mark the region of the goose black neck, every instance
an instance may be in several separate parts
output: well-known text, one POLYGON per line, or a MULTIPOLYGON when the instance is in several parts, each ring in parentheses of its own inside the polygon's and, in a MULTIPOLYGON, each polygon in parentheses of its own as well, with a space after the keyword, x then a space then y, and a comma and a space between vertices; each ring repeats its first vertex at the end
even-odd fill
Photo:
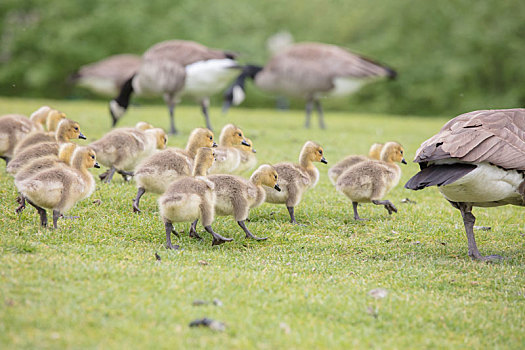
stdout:
POLYGON ((118 96, 115 100, 120 106, 126 109, 129 105, 130 97, 133 91, 132 81, 134 77, 133 75, 130 79, 129 79, 124 83, 118 96))

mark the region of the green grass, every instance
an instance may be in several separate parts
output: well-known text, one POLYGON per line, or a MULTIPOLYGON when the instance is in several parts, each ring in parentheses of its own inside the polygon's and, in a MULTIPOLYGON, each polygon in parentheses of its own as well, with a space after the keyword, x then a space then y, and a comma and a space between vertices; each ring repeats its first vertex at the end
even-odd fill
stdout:
MULTIPOLYGON (((478 225, 492 226, 492 231, 477 231, 478 246, 482 254, 500 254, 507 258, 501 263, 489 264, 470 260, 459 211, 451 207, 434 188, 418 192, 406 191, 402 185, 418 168, 413 162, 403 168, 401 184, 387 196, 400 210, 390 217, 383 208, 364 204, 360 209, 361 216, 372 219, 364 223, 352 221, 350 202, 333 188, 326 175, 328 167, 349 153, 365 153, 372 142, 396 140, 404 144, 407 158, 411 159, 420 143, 439 130, 445 119, 327 112, 327 131, 302 129, 303 111, 233 110, 225 118, 212 108, 212 123, 218 131, 227 122, 237 123, 254 142, 259 162, 295 161, 305 140, 314 140, 323 145, 329 165, 318 164, 322 176, 317 187, 309 191, 296 209, 297 220, 308 225, 300 227, 289 224, 286 207, 266 204, 251 211, 248 227, 257 235, 271 237, 263 242, 248 241, 231 217, 218 217, 212 226, 217 232, 235 238, 235 242, 212 248, 210 236, 198 228, 205 240, 196 242, 185 235, 173 242, 182 246, 180 251, 164 250, 165 235, 154 195, 146 194, 141 202, 142 214, 132 214, 131 201, 137 191, 134 184, 124 183, 118 174, 111 185, 99 184, 92 197, 79 203, 68 214, 82 217, 75 220, 59 220, 59 230, 40 229, 37 213, 30 207, 19 216, 14 213, 16 189, 2 165, 0 172, 0 348, 170 348, 175 349, 222 348, 226 349, 413 348, 521 348, 525 341, 525 256, 522 208, 512 207, 474 210, 478 225), (191 320, 205 316, 225 322, 228 328, 223 333, 187 327, 191 320), (224 306, 192 306, 194 299, 220 299, 224 306), (376 301, 367 294, 373 288, 386 288, 388 297, 376 301), (407 196, 417 204, 400 203, 407 196), (161 262, 155 260, 155 251, 163 258, 161 262)), ((106 103, 0 99, 0 114, 14 112, 29 113, 46 102, 62 110, 79 123, 89 142, 110 130, 106 103)), ((183 134, 168 140, 171 146, 184 146, 191 128, 204 125, 197 105, 177 108, 177 124, 183 134)), ((168 123, 166 108, 159 106, 132 107, 121 123, 128 126, 144 119, 167 129, 168 123)))

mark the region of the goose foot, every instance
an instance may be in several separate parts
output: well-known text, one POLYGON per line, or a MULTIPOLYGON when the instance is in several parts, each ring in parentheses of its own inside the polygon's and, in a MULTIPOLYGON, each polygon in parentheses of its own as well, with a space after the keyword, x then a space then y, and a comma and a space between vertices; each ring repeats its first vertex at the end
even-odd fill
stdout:
POLYGON ((19 214, 24 210, 26 206, 25 201, 25 197, 21 195, 19 195, 16 200, 19 205, 15 210, 16 213, 19 214))
POLYGON ((193 222, 192 223, 190 227, 189 233, 189 237, 197 239, 202 240, 202 238, 201 236, 197 234, 196 230, 196 226, 198 221, 198 219, 193 222))
POLYGON ((376 205, 383 205, 390 215, 393 213, 397 213, 397 208, 388 200, 372 200, 372 203, 376 205))
POLYGON ((358 208, 359 203, 353 201, 352 203, 354 216, 354 220, 357 221, 368 221, 369 219, 362 218, 359 216, 357 208, 358 208))
POLYGON ((166 244, 166 248, 169 249, 177 250, 181 247, 178 245, 173 245, 171 241, 171 234, 174 233, 178 238, 178 234, 174 229, 172 223, 168 221, 165 221, 166 244))
POLYGON ((237 222, 239 226, 243 229, 246 235, 246 238, 250 238, 256 240, 265 240, 269 237, 258 237, 252 234, 246 226, 244 220, 242 220, 237 222))
POLYGON ((232 241, 234 239, 232 238, 227 238, 220 235, 213 231, 214 230, 210 227, 212 226, 205 226, 205 229, 208 233, 212 234, 213 238, 212 246, 223 244, 223 243, 232 241))
POLYGON ((132 204, 133 210, 133 212, 138 213, 142 212, 141 211, 139 208, 139 205, 140 199, 145 192, 146 192, 144 188, 140 187, 139 186, 136 197, 133 201, 133 206, 132 204))
POLYGON ((303 224, 300 224, 296 221, 294 213, 294 207, 288 206, 287 207, 290 217, 290 223, 295 225, 302 226, 307 226, 303 224))

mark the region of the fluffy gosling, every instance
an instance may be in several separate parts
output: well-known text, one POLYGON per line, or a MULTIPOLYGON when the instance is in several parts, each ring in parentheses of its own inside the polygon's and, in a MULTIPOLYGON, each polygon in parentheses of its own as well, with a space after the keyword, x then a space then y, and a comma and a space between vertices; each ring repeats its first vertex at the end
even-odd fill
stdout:
POLYGON ((336 185, 337 180, 340 175, 346 170, 350 167, 358 163, 372 159, 379 160, 381 151, 384 145, 380 143, 375 143, 371 145, 369 150, 368 157, 360 155, 351 155, 346 157, 342 160, 337 163, 329 169, 328 174, 329 178, 333 185, 336 185))
POLYGON ((146 192, 151 192, 159 194, 164 193, 168 186, 179 177, 184 176, 190 176, 193 168, 194 159, 198 150, 202 147, 218 147, 213 138, 213 132, 208 129, 198 128, 193 130, 190 135, 185 149, 169 148, 151 155, 139 164, 134 174, 135 181, 138 188, 136 197, 133 202, 133 212, 140 212, 139 205, 142 195, 146 192))
POLYGON ((401 168, 394 162, 399 162, 406 164, 403 154, 403 148, 398 142, 388 142, 384 146, 381 152, 381 160, 370 160, 359 163, 349 168, 338 177, 336 184, 337 190, 343 193, 352 201, 354 216, 354 220, 365 220, 360 218, 357 209, 359 203, 371 202, 376 205, 383 205, 390 215, 393 212, 397 212, 397 208, 388 200, 381 200, 399 181, 401 174, 401 168))
POLYGON ((71 160, 71 167, 56 166, 43 171, 28 179, 15 183, 18 189, 31 205, 35 207, 39 213, 41 226, 47 227, 47 220, 46 209, 51 209, 53 212, 53 226, 56 230, 58 217, 67 211, 79 201, 91 195, 95 188, 95 183, 93 177, 87 169, 93 167, 99 167, 96 158, 95 152, 89 147, 80 147, 75 150, 71 160))
POLYGON ((294 211, 294 207, 299 204, 305 191, 310 188, 314 187, 317 183, 319 179, 319 171, 312 162, 319 162, 327 164, 327 162, 323 155, 323 148, 315 142, 307 141, 302 148, 299 158, 299 164, 286 162, 273 165, 278 174, 278 185, 283 191, 279 192, 269 188, 265 188, 266 192, 266 202, 271 203, 281 203, 286 205, 290 216, 291 223, 298 224, 295 218, 294 211))
POLYGON ((219 140, 219 147, 215 150, 216 160, 208 172, 211 174, 230 174, 235 173, 241 162, 241 152, 235 147, 240 145, 251 146, 244 137, 242 130, 233 124, 228 124, 222 128, 219 140))
POLYGON ((214 232, 211 226, 214 218, 214 205, 216 198, 213 182, 207 180, 205 176, 207 171, 213 163, 214 159, 214 151, 209 148, 200 148, 197 153, 193 171, 193 177, 184 177, 172 183, 158 201, 160 213, 165 225, 166 241, 166 247, 169 249, 178 249, 180 246, 173 246, 171 242, 171 232, 177 234, 173 227, 173 222, 193 222, 199 219, 207 232, 213 236, 213 245, 218 245, 232 240, 232 238, 226 238, 214 232))
POLYGON ((56 131, 61 120, 65 119, 66 117, 65 113, 52 109, 50 109, 46 117, 47 132, 43 131, 36 131, 31 133, 20 142, 16 146, 15 151, 15 155, 19 154, 24 150, 36 144, 47 142, 52 142, 56 140, 56 131))

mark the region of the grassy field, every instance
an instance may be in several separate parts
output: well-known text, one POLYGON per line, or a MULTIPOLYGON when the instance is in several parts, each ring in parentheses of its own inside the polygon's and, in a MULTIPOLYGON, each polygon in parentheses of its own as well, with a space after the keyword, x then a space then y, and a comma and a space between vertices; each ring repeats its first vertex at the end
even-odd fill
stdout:
MULTIPOLYGON (((449 205, 434 188, 418 192, 407 191, 402 186, 419 167, 411 162, 403 168, 401 184, 387 196, 400 210, 390 217, 382 207, 363 205, 359 213, 371 221, 353 222, 350 202, 331 185, 326 174, 329 167, 348 153, 365 153, 372 142, 396 140, 404 145, 407 160, 411 160, 420 143, 439 130, 446 119, 327 112, 327 131, 302 129, 303 111, 233 110, 225 117, 212 108, 212 122, 217 130, 230 121, 238 124, 253 141, 260 162, 296 161, 304 140, 315 140, 323 146, 329 165, 317 164, 322 176, 317 186, 308 192, 296 210, 297 219, 307 226, 291 226, 285 206, 265 204, 251 212, 248 227, 257 235, 271 237, 263 242, 248 241, 231 217, 218 217, 214 223, 215 232, 234 237, 234 242, 212 248, 210 236, 198 228, 205 240, 196 242, 185 235, 173 241, 183 249, 176 251, 164 250, 165 236, 154 195, 146 194, 141 202, 142 214, 134 214, 130 208, 137 189, 133 183, 124 183, 118 174, 110 185, 98 183, 95 193, 68 212, 81 219, 60 219, 58 230, 40 229, 37 212, 29 207, 19 217, 14 213, 16 190, 2 163, 0 171, 0 348, 115 348, 229 349, 412 348, 522 348, 525 341, 525 233, 521 207, 476 209, 477 225, 492 226, 492 231, 477 231, 478 246, 482 254, 499 254, 507 257, 502 263, 490 264, 470 260, 460 213, 449 205), (204 316, 227 323, 225 333, 187 326, 193 320, 204 316), (367 294, 374 288, 386 288, 388 296, 377 300, 367 294), (192 305, 195 299, 211 301, 217 297, 223 304, 192 305), (405 197, 416 203, 401 203, 405 197)), ((110 122, 106 103, 0 99, 0 113, 29 113, 44 103, 65 111, 70 118, 78 121, 89 142, 109 131, 110 122)), ((183 147, 191 128, 204 125, 198 106, 187 106, 176 109, 177 124, 183 134, 169 139, 169 145, 183 147)), ((143 120, 168 128, 167 112, 163 106, 132 107, 122 121, 122 127, 143 120)))

